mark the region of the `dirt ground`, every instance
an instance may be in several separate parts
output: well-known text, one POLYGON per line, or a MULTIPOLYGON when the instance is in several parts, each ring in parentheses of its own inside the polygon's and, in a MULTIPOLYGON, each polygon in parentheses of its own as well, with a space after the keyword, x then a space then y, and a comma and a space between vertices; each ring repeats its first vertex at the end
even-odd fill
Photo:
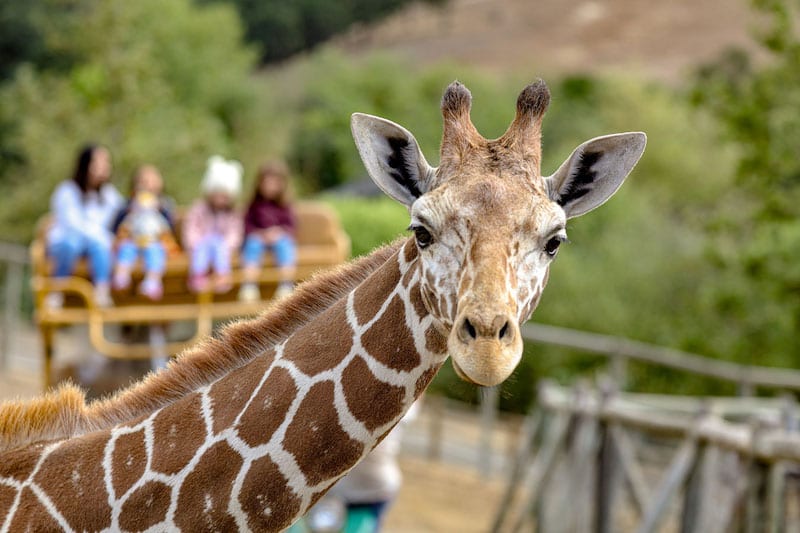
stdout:
POLYGON ((640 74, 668 81, 676 79, 698 64, 709 61, 731 46, 751 46, 750 31, 755 21, 747 0, 676 0, 653 2, 638 0, 450 0, 440 7, 417 3, 374 26, 355 28, 337 43, 354 56, 374 50, 389 51, 409 58, 416 64, 456 61, 487 71, 509 71, 541 76, 574 72, 614 71, 640 74))
POLYGON ((481 478, 476 469, 439 462, 432 462, 418 457, 404 456, 401 463, 405 481, 397 500, 387 515, 385 533, 484 532, 489 530, 503 490, 503 482, 498 478, 486 480, 481 478))

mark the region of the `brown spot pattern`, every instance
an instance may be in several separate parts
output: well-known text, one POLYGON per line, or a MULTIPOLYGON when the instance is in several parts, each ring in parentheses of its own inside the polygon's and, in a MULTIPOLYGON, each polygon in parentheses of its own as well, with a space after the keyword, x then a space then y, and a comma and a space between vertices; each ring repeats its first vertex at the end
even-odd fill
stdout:
POLYGON ((201 398, 198 393, 194 393, 163 409, 155 418, 153 422, 154 444, 152 463, 152 470, 167 474, 174 474, 180 471, 192 458, 205 440, 206 430, 201 411, 201 398))
POLYGON ((218 442, 205 452, 196 466, 187 476, 180 489, 175 517, 176 525, 184 531, 233 531, 237 530, 234 518, 227 511, 234 480, 243 463, 242 457, 225 442, 218 442))
POLYGON ((418 257, 418 250, 416 246, 410 237, 406 242, 403 247, 402 253, 404 254, 404 258, 407 263, 412 261, 418 257))
POLYGON ((431 367, 423 372, 421 376, 418 379, 415 386, 415 399, 419 397, 422 393, 426 389, 433 379, 438 372, 442 365, 438 364, 431 367))
POLYGON ((339 364, 344 357, 348 354, 353 344, 354 333, 347 321, 344 302, 340 302, 317 318, 310 327, 305 327, 290 337, 285 346, 285 358, 293 362, 300 371, 311 376, 332 368, 339 364))
POLYGON ((3 455, 3 459, 0 463, 0 477, 11 478, 21 482, 27 480, 34 469, 41 455, 42 450, 42 446, 37 445, 34 447, 16 450, 3 455))
POLYGON ((291 521, 300 510, 301 500, 290 487, 275 463, 267 456, 253 462, 245 477, 239 499, 240 504, 247 516, 248 526, 254 531, 280 531, 291 525, 291 521))
POLYGON ((213 431, 216 434, 231 426, 238 415, 244 408, 262 378, 274 361, 275 355, 274 350, 270 350, 246 365, 237 369, 213 385, 209 391, 212 407, 213 431))
POLYGON ((3 485, 0 485, 0 516, 5 515, 11 507, 15 498, 17 492, 16 489, 3 485))
POLYGON ((417 284, 409 289, 409 300, 413 307, 418 317, 422 318, 428 315, 428 311, 424 304, 422 299, 421 290, 419 284, 417 284))
POLYGON ((240 420, 238 431, 239 435, 248 445, 253 447, 267 443, 277 429, 283 422, 292 403, 297 394, 297 387, 288 370, 279 367, 272 370, 261 389, 240 420))
POLYGON ((97 432, 70 440, 55 450, 46 458, 34 479, 44 492, 52 497, 57 496, 56 504, 59 511, 73 529, 80 531, 96 531, 109 527, 111 520, 111 510, 109 506, 102 463, 105 449, 109 436, 108 432, 97 432))
POLYGON ((367 282, 362 283, 356 290, 354 296, 354 311, 359 324, 364 324, 373 318, 379 311, 385 300, 386 295, 391 294, 397 285, 400 278, 400 274, 399 265, 394 258, 390 258, 387 262, 386 266, 382 268, 379 275, 374 275, 369 278, 367 282), (391 272, 389 269, 391 265, 391 272))
POLYGON ((385 383, 376 378, 362 358, 356 356, 344 371, 342 377, 342 383, 348 407, 351 413, 371 431, 389 422, 400 415, 402 411, 405 394, 405 388, 385 383))
POLYGON ((405 323, 405 306, 399 297, 395 296, 390 303, 385 312, 362 336, 362 344, 369 354, 371 356, 385 365, 393 369, 407 371, 414 369, 420 364, 420 357, 415 348, 411 332, 405 323))
POLYGON ((122 506, 119 522, 121 529, 129 531, 141 531, 151 527, 165 520, 171 500, 171 488, 162 482, 150 481, 134 491, 122 506))
POLYGON ((441 354, 447 352, 447 339, 432 325, 427 328, 425 335, 426 343, 426 349, 430 352, 437 354, 441 354))
POLYGON ((144 431, 140 430, 134 433, 122 435, 116 439, 112 455, 112 485, 117 498, 125 494, 136 481, 144 474, 147 456, 146 452, 144 431))
POLYGON ((303 400, 293 420, 287 429, 283 444, 284 449, 293 455, 309 484, 314 485, 344 473, 360 458, 364 447, 362 443, 353 439, 341 428, 334 404, 334 386, 332 382, 326 381, 313 385, 303 400))
POLYGON ((40 532, 45 531, 50 532, 63 531, 58 523, 48 512, 44 506, 38 499, 31 489, 25 488, 22 493, 22 495, 18 509, 10 526, 9 531, 18 532, 40 532))

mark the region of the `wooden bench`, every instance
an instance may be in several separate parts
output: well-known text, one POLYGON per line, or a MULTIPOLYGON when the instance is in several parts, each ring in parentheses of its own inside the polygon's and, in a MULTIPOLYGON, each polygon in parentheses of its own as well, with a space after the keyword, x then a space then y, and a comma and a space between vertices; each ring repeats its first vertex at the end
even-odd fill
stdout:
MULTIPOLYGON (((35 310, 34 317, 42 335, 44 360, 43 369, 45 387, 51 385, 55 330, 62 326, 87 324, 92 347, 106 356, 123 359, 147 359, 153 355, 153 347, 146 343, 130 344, 108 339, 105 326, 112 324, 134 324, 159 325, 176 321, 195 322, 194 333, 189 340, 166 343, 160 347, 162 353, 174 355, 212 331, 213 321, 255 315, 268 305, 280 279, 271 257, 267 257, 259 279, 262 299, 254 302, 237 301, 237 293, 242 280, 242 273, 238 268, 238 257, 234 258, 233 289, 225 294, 216 294, 209 290, 198 294, 188 291, 188 257, 181 252, 170 256, 164 278, 164 298, 154 302, 135 292, 142 275, 141 269, 134 272, 131 290, 112 292, 115 306, 104 308, 96 306, 85 260, 80 261, 73 276, 62 278, 51 277, 52 265, 46 253, 45 233, 51 219, 48 214, 39 221, 35 238, 30 247, 32 266, 32 284, 35 310), (63 308, 50 308, 45 305, 46 295, 56 290, 65 295, 63 308)), ((296 281, 302 281, 318 270, 332 267, 346 261, 350 252, 350 241, 334 212, 324 204, 303 200, 295 205, 297 220, 297 258, 296 281)))

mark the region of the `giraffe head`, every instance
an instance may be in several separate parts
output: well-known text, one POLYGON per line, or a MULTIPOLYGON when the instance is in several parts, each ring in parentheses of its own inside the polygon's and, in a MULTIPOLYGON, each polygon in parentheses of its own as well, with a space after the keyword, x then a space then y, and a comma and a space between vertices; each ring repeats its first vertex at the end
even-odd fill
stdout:
POLYGON ((560 244, 567 239, 566 220, 584 214, 605 202, 620 186, 643 153, 647 137, 642 133, 625 133, 594 138, 578 146, 551 177, 541 176, 541 124, 551 96, 544 82, 538 81, 524 88, 517 101, 516 116, 503 137, 489 141, 480 135, 470 120, 471 93, 457 81, 448 87, 442 99, 443 131, 439 168, 429 166, 413 135, 403 127, 382 118, 357 113, 352 116, 352 130, 360 155, 370 175, 383 191, 408 207, 420 260, 420 286, 423 302, 448 340, 448 349, 457 373, 467 381, 486 386, 498 384, 510 375, 522 356, 522 339, 518 325, 528 320, 537 305, 560 244))

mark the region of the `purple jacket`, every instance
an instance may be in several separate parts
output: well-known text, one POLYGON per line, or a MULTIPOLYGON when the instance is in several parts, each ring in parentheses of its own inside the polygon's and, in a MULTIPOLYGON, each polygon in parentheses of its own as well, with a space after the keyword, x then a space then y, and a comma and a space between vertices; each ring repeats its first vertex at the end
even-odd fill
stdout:
POLYGON ((185 250, 192 250, 203 239, 212 234, 216 234, 222 237, 231 249, 237 249, 242 244, 242 224, 240 214, 235 210, 225 211, 214 213, 203 198, 194 203, 186 214, 182 227, 182 243, 185 250))
POLYGON ((275 226, 279 226, 289 233, 293 235, 295 231, 295 216, 293 210, 288 206, 282 206, 268 200, 256 198, 250 205, 245 215, 244 221, 245 225, 245 235, 275 226))

